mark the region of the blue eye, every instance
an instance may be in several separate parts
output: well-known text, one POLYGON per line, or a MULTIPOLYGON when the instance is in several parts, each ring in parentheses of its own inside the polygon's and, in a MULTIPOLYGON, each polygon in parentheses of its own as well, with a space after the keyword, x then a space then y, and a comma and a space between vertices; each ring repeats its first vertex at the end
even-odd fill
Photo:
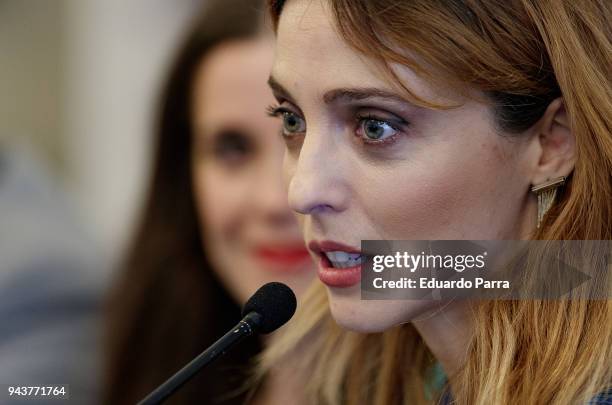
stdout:
POLYGON ((399 131, 387 122, 375 119, 367 118, 361 120, 360 125, 360 131, 365 140, 377 141, 381 141, 385 139, 394 136, 399 131))
POLYGON ((305 120, 295 113, 288 109, 277 105, 278 106, 270 105, 266 110, 268 115, 272 117, 281 117, 282 123, 282 132, 283 136, 289 136, 300 133, 305 133, 306 127, 305 120))
POLYGON ((305 121, 301 118, 295 114, 289 111, 282 111, 282 115, 283 131, 285 135, 288 135, 298 133, 304 133, 306 129, 305 121))

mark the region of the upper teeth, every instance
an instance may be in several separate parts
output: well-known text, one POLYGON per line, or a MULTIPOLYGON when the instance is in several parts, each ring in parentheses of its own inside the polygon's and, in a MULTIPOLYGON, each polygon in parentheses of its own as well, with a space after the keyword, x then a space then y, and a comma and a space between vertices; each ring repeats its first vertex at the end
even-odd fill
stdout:
POLYGON ((324 253, 334 267, 342 267, 340 268, 348 267, 352 267, 362 263, 362 255, 358 253, 350 253, 342 251, 332 251, 324 253))

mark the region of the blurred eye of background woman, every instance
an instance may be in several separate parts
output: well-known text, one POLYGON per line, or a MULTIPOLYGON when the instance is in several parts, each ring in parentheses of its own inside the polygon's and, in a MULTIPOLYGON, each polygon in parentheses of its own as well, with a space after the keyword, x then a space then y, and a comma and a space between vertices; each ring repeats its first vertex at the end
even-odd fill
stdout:
MULTIPOLYGON (((273 37, 263 29, 263 4, 246 0, 219 1, 209 4, 178 54, 162 95, 156 140, 155 165, 144 215, 123 272, 113 292, 110 311, 106 404, 133 403, 141 399, 234 325, 239 318, 241 304, 261 285, 272 280, 286 282, 298 295, 313 277, 313 267, 294 216, 288 206, 281 175, 284 146, 279 135, 280 124, 263 112, 273 99, 266 83, 273 57, 273 37)), ((246 393, 240 390, 248 373, 251 360, 262 348, 260 340, 250 339, 226 355, 223 360, 204 370, 170 399, 170 403, 244 403, 246 393)))

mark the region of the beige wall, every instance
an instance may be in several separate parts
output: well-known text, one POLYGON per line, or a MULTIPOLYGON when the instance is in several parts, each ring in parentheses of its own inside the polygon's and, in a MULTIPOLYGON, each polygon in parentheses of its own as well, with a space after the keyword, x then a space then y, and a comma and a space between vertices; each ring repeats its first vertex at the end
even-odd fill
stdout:
POLYGON ((52 0, 0 0, 0 141, 8 138, 25 140, 31 144, 50 160, 53 168, 60 169, 65 168, 65 156, 61 134, 62 96, 61 74, 63 67, 61 40, 62 34, 62 10, 63 2, 52 0))
POLYGON ((71 192, 83 219, 111 256, 118 254, 124 246, 139 208, 149 165, 153 111, 161 81, 178 41, 191 18, 205 0, 0 0, 0 138, 17 138, 28 141, 45 156, 71 192))

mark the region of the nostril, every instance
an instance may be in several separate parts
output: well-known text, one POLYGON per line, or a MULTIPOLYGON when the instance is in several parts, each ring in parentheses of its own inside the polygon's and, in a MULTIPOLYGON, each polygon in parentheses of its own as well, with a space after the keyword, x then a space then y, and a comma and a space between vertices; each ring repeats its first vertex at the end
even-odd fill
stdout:
POLYGON ((291 209, 301 214, 309 215, 317 213, 326 213, 336 211, 343 209, 346 195, 343 188, 339 186, 333 172, 318 168, 308 170, 304 169, 295 173, 289 184, 288 191, 288 202, 291 209))
POLYGON ((325 204, 319 204, 314 206, 309 210, 308 214, 313 214, 330 210, 333 210, 333 207, 331 205, 325 204))

